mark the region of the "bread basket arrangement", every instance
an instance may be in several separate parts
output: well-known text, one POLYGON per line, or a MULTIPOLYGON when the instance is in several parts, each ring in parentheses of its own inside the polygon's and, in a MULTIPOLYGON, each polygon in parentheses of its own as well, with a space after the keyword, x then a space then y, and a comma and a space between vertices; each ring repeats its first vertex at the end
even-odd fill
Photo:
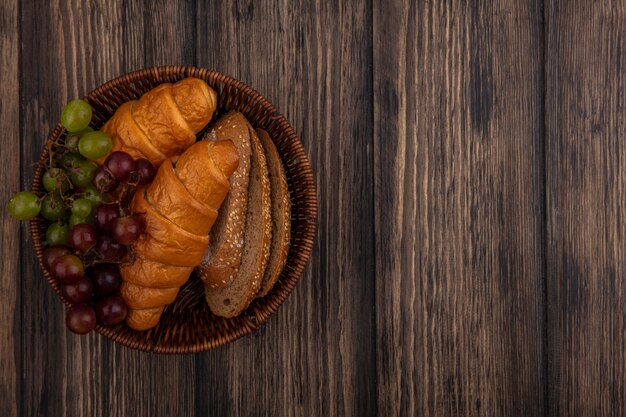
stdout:
MULTIPOLYGON (((144 156, 156 166, 154 179, 145 184, 135 182, 129 210, 142 221, 143 235, 129 247, 126 259, 120 266, 123 281, 116 293, 129 305, 124 321, 115 321, 115 325, 105 325, 99 320, 95 330, 116 342, 137 350, 169 354, 203 351, 224 345, 257 329, 276 311, 294 289, 309 259, 316 233, 317 201, 313 175, 303 146, 287 120, 262 96, 244 83, 217 72, 195 67, 170 66, 149 68, 122 75, 97 88, 83 99, 93 108, 90 127, 110 134, 113 139, 112 151, 135 157, 144 156), (186 119, 182 122, 162 109, 175 101, 186 119), (145 134, 151 142, 140 147, 130 141, 145 134), (180 144, 158 143, 159 137, 181 140, 180 144)), ((46 237, 50 235, 50 222, 38 216, 29 221, 36 254, 46 279, 68 307, 73 307, 62 284, 51 270, 48 259, 46 237)), ((50 135, 34 174, 31 191, 39 197, 46 195, 45 182, 59 145, 68 134, 60 123, 50 135)), ((97 169, 93 181, 105 180, 124 160, 109 162, 103 158, 89 158, 97 169)), ((90 233, 81 234, 71 227, 78 249, 90 233)), ((54 268, 66 267, 61 261, 54 268)))

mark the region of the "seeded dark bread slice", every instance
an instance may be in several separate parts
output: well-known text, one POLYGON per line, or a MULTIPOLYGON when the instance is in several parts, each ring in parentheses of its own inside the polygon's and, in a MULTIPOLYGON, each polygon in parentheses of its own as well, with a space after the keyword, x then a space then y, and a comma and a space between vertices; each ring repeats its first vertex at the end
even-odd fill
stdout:
POLYGON ((235 317, 245 310, 257 294, 262 282, 268 261, 272 236, 272 229, 270 191, 270 184, 265 156, 261 143, 253 129, 250 127, 251 149, 251 158, 250 181, 248 195, 248 203, 244 249, 240 268, 232 284, 227 287, 213 289, 205 286, 206 300, 212 312, 218 316, 227 317, 235 317))
POLYGON ((251 126, 243 115, 237 112, 231 112, 220 118, 207 135, 208 140, 232 140, 239 152, 239 165, 229 180, 230 186, 228 195, 220 207, 218 216, 210 232, 210 243, 201 263, 196 269, 197 273, 203 280, 207 288, 216 288, 228 286, 234 279, 240 267, 244 246, 244 239, 246 220, 246 212, 248 205, 248 193, 250 174, 250 134, 251 126))
POLYGON ((284 169, 278 152, 272 140, 267 132, 261 129, 257 129, 257 134, 264 149, 268 168, 271 192, 272 240, 270 248, 270 255, 260 290, 257 296, 262 297, 266 295, 274 285, 278 279, 288 257, 290 243, 291 209, 291 204, 288 186, 284 169))

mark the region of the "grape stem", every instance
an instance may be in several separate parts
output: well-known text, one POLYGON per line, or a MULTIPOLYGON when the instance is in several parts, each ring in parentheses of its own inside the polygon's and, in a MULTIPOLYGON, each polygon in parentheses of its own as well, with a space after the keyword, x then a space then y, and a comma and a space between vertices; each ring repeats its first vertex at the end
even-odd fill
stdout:
MULTIPOLYGON (((76 168, 72 167, 68 170, 63 170, 57 175, 61 176, 57 182, 58 190, 56 189, 50 192, 45 192, 38 200, 40 203, 48 196, 58 191, 67 209, 71 209, 71 205, 74 200, 89 195, 85 192, 62 192, 63 188, 63 182, 69 185, 68 190, 75 190, 75 186, 70 179, 69 174, 76 172, 76 168)), ((118 198, 114 201, 102 202, 99 204, 117 204, 122 216, 130 214, 130 204, 138 183, 139 177, 137 172, 132 172, 127 182, 122 184, 118 189, 118 198)), ((101 263, 116 264, 122 266, 131 265, 135 260, 135 256, 132 246, 127 246, 127 254, 124 258, 119 260, 113 259, 104 259, 97 251, 94 246, 79 256, 85 267, 90 267, 101 263)), ((66 132, 58 139, 47 143, 48 153, 48 160, 45 167, 47 171, 53 168, 58 168, 57 164, 63 155, 71 151, 65 144, 66 132)), ((62 223, 60 219, 56 222, 62 223)))
POLYGON ((80 257, 86 269, 87 268, 99 264, 116 264, 120 266, 124 266, 131 265, 135 260, 135 254, 131 246, 127 246, 127 255, 122 259, 106 259, 101 257, 101 256, 94 247, 83 253, 80 257))

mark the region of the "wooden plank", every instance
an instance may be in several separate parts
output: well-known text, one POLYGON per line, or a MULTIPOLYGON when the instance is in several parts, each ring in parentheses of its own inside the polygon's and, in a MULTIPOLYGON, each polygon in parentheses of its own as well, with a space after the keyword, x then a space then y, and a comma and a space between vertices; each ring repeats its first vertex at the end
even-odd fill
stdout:
POLYGON ((624 220, 626 209, 626 151, 623 136, 626 131, 626 106, 623 98, 626 85, 626 10, 622 1, 592 2, 588 1, 566 2, 548 1, 546 11, 547 48, 546 53, 547 117, 546 154, 548 246, 548 334, 553 335, 548 351, 550 362, 548 383, 552 386, 550 416, 571 416, 624 415, 626 393, 625 354, 626 348, 624 307, 626 303, 626 287, 623 282, 626 275, 626 224, 624 220))
POLYGON ((375 175, 377 374, 378 415, 507 416, 543 416, 544 383, 542 370, 543 272, 542 217, 543 213, 542 70, 541 1, 521 1, 437 2, 375 1, 373 21, 374 45, 374 139, 375 175))
POLYGON ((0 293, 2 297, 0 304, 0 374, 0 414, 9 417, 17 417, 19 413, 19 385, 20 363, 19 359, 20 345, 19 331, 20 323, 20 306, 19 275, 20 271, 19 254, 21 236, 19 223, 9 217, 5 207, 12 194, 20 190, 20 170, 15 162, 20 153, 20 120, 19 105, 20 101, 19 88, 20 83, 19 70, 19 17, 17 0, 11 0, 0 3, 0 56, 4 64, 0 76, 0 122, 1 140, 0 166, 5 167, 0 172, 0 199, 2 206, 0 213, 0 221, 2 233, 0 240, 0 293))
MULTIPOLYGON (((67 100, 84 94, 109 79, 128 71, 156 63, 192 64, 195 30, 194 3, 179 1, 161 1, 138 6, 136 2, 114 1, 96 4, 59 0, 46 3, 23 2, 22 38, 24 47, 22 53, 23 88, 23 144, 22 153, 24 175, 32 175, 31 163, 37 159, 45 139, 58 118, 62 107, 67 100)), ((65 330, 63 307, 33 262, 34 256, 30 241, 22 246, 22 265, 23 323, 21 328, 23 372, 21 378, 23 415, 123 416, 192 415, 195 402, 195 356, 165 357, 140 353, 117 345, 96 334, 78 337, 65 330)))
POLYGON ((214 68, 243 80, 265 95, 289 119, 304 143, 316 176, 320 206, 318 237, 310 265, 294 293, 264 327, 254 335, 203 356, 197 372, 199 376, 198 413, 222 415, 352 415, 365 416, 375 414, 375 379, 373 333, 373 285, 374 279, 372 223, 373 219, 372 148, 371 5, 369 1, 338 4, 330 2, 281 2, 198 2, 197 58, 200 66, 214 68))

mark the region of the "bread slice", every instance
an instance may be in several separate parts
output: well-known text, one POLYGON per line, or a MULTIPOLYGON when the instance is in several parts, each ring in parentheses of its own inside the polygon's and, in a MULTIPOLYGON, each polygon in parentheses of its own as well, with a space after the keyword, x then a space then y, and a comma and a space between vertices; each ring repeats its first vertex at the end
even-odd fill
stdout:
POLYGON ((274 285, 278 279, 285 265, 289 253, 291 224, 291 204, 288 186, 284 169, 278 152, 272 140, 267 132, 261 129, 257 129, 257 133, 265 152, 269 176, 271 191, 272 242, 270 248, 270 258, 263 279, 260 290, 257 296, 262 297, 266 295, 274 285))
POLYGON ((268 261, 270 244, 272 239, 270 185, 266 161, 262 146, 254 130, 250 127, 251 149, 251 163, 248 206, 246 216, 245 244, 240 268, 232 284, 227 287, 214 289, 205 286, 205 292, 208 305, 214 314, 224 317, 234 317, 244 311, 255 297, 260 287, 268 261))
POLYGON ((219 119, 210 132, 208 136, 215 140, 231 140, 237 148, 239 155, 239 165, 230 178, 230 186, 228 194, 220 207, 217 219, 211 230, 210 237, 210 243, 201 263, 196 270, 208 288, 215 288, 226 287, 233 281, 240 267, 242 257, 246 220, 246 212, 248 204, 248 191, 250 176, 250 125, 243 115, 237 112, 232 112, 219 119))

